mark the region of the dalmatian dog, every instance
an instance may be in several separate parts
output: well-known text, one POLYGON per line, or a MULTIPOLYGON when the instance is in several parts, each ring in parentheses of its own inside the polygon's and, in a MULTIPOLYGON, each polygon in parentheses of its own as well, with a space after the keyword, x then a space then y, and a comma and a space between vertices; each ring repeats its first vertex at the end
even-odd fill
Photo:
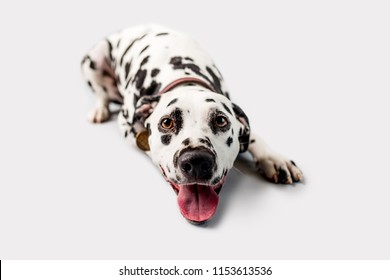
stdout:
POLYGON ((192 223, 198 224, 207 221, 215 214, 219 199, 219 194, 227 175, 239 153, 249 151, 259 172, 272 182, 286 184, 302 181, 302 173, 294 162, 280 155, 267 146, 261 138, 251 131, 248 118, 242 109, 230 100, 226 86, 221 74, 209 56, 195 41, 185 34, 154 24, 149 24, 126 29, 108 36, 89 51, 81 62, 82 73, 96 97, 96 106, 89 115, 89 120, 93 123, 101 123, 110 119, 109 102, 119 103, 121 108, 117 118, 120 129, 125 139, 137 144, 148 155, 177 194, 178 205, 183 216, 192 223))

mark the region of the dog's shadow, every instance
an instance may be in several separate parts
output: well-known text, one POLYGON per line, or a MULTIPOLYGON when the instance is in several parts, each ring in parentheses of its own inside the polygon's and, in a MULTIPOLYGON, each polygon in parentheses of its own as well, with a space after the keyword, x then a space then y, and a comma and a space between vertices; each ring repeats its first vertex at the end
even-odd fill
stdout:
POLYGON ((236 195, 236 192, 240 192, 240 182, 246 175, 251 177, 259 183, 244 186, 251 189, 250 193, 253 194, 260 192, 266 187, 268 181, 261 176, 256 170, 255 166, 252 160, 249 155, 245 154, 240 154, 236 160, 234 164, 234 168, 229 172, 229 175, 221 191, 219 205, 214 217, 209 221, 198 226, 205 228, 212 228, 217 226, 221 222, 225 215, 227 209, 236 195))

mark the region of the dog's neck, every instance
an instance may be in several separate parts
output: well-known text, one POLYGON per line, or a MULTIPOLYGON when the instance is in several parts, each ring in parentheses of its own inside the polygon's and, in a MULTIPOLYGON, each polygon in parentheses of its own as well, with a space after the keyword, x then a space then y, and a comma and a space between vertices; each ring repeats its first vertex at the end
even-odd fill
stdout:
POLYGON ((163 94, 169 91, 170 91, 178 86, 186 84, 194 84, 199 85, 211 91, 216 92, 216 91, 213 87, 213 86, 202 80, 194 77, 185 77, 175 80, 162 89, 159 93, 159 95, 163 94))

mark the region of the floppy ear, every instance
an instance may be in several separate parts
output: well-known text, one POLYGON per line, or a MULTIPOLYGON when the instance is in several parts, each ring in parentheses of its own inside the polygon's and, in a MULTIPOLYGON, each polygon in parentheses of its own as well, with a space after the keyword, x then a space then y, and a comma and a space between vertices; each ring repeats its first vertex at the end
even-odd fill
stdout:
POLYGON ((241 124, 240 130, 239 133, 239 137, 238 137, 240 145, 240 153, 247 151, 249 145, 250 133, 250 129, 249 120, 247 116, 241 108, 237 105, 233 103, 233 110, 237 119, 241 124))
POLYGON ((160 99, 160 95, 156 95, 158 96, 145 96, 139 99, 136 104, 135 114, 134 117, 135 121, 139 122, 143 124, 144 124, 145 120, 152 114, 160 99))

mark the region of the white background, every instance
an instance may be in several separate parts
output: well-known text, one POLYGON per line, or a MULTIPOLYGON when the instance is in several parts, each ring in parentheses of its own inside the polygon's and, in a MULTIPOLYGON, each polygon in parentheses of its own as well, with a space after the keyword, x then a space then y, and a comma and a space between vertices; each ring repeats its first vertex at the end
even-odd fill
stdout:
POLYGON ((389 114, 390 72, 390 10, 387 1, 135 1, 26 1, 0 3, 0 78, 0 258, 13 259, 390 259, 390 252, 389 114), (184 221, 178 208, 175 194, 148 158, 135 148, 125 144, 114 120, 103 125, 91 125, 85 118, 94 104, 94 97, 80 75, 80 62, 84 54, 103 37, 121 28, 145 22, 156 22, 191 34, 212 56, 221 70, 229 87, 232 99, 245 110, 251 121, 252 129, 262 135, 273 148, 290 157, 303 169, 306 183, 290 186, 272 185, 240 164, 230 174, 220 196, 220 204, 214 219, 205 226, 195 226, 184 221))

